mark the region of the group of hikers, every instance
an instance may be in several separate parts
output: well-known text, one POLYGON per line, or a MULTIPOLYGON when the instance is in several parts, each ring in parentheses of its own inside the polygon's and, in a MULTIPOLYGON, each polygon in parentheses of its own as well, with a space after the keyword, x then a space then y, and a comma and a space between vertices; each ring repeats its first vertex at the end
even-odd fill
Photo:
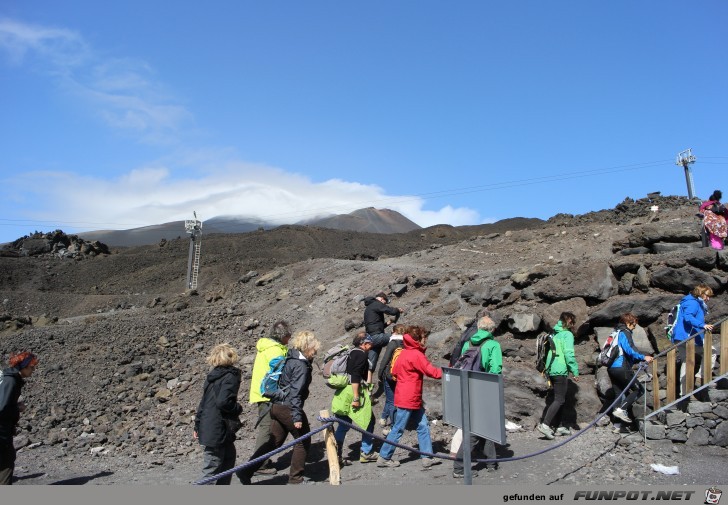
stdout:
MULTIPOLYGON (((382 292, 365 299, 365 328, 354 336, 346 361, 346 384, 335 389, 330 409, 338 422, 334 433, 340 467, 353 464, 343 453, 345 438, 353 425, 362 431, 359 453, 359 463, 373 463, 382 468, 398 467, 401 463, 392 457, 405 430, 416 430, 422 471, 443 462, 434 457, 429 422, 422 397, 424 376, 440 380, 444 371, 429 361, 426 353, 429 330, 421 326, 399 324, 397 320, 404 310, 388 305, 388 296, 382 292), (377 422, 386 438, 376 452, 374 433, 376 422, 374 408, 382 394, 385 401, 377 422), (384 332, 391 324, 392 334, 384 332), (374 377, 379 383, 374 389, 374 377)), ((288 322, 280 321, 272 325, 269 336, 259 339, 252 374, 249 402, 258 406, 257 441, 250 460, 258 460, 235 472, 241 483, 251 485, 253 475, 278 473, 271 461, 260 458, 283 445, 289 433, 296 441, 293 446, 288 484, 300 484, 308 481, 304 475, 306 458, 310 447, 310 426, 304 408, 312 378, 312 362, 322 346, 312 331, 300 331, 292 335, 288 322), (271 399, 261 394, 260 387, 273 359, 286 357, 280 378, 278 392, 271 399)), ((204 447, 203 479, 231 470, 235 464, 235 433, 242 407, 237 401, 241 373, 234 365, 239 356, 229 344, 220 344, 214 348, 207 361, 214 367, 207 377, 195 421, 195 436, 204 447)), ((543 418, 536 428, 547 439, 571 435, 576 424, 562 421, 570 381, 579 382, 579 369, 574 349, 577 320, 572 312, 562 312, 551 333, 553 346, 546 358, 547 366, 544 371, 551 388, 543 418)), ((621 397, 611 412, 615 432, 623 432, 634 422, 630 412, 632 405, 645 391, 641 383, 633 380, 635 363, 652 361, 652 356, 639 351, 631 335, 639 322, 633 313, 621 315, 615 329, 615 357, 607 366, 615 397, 621 397)), ((461 335, 450 355, 449 366, 458 367, 465 357, 476 351, 477 371, 501 375, 503 364, 501 347, 495 336, 496 325, 485 309, 480 309, 473 322, 461 335)), ((676 343, 696 335, 696 354, 702 356, 702 333, 713 328, 704 321, 712 288, 700 284, 681 300, 673 338, 676 343)), ((452 477, 463 478, 463 451, 476 449, 481 443, 487 471, 498 469, 495 443, 475 435, 464 441, 462 430, 457 430, 450 444, 450 456, 454 457, 452 477)), ((682 383, 688 371, 683 349, 679 355, 682 383)), ((231 473, 216 480, 216 484, 230 484, 231 473)))

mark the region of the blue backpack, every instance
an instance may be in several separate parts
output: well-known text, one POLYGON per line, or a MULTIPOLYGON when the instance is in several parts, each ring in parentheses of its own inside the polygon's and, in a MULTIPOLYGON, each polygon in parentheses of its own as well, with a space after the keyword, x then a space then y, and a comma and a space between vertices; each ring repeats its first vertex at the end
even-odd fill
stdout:
POLYGON ((260 391, 261 395, 267 398, 274 398, 285 392, 286 387, 282 389, 279 386, 280 379, 286 362, 288 358, 284 356, 280 356, 272 359, 269 363, 269 369, 266 373, 261 382, 260 391))

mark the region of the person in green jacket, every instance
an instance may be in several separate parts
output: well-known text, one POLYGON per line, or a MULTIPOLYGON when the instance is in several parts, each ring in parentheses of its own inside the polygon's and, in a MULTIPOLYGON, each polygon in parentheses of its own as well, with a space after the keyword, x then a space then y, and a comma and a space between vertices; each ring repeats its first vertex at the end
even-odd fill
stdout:
MULTIPOLYGON (((250 385, 249 404, 257 404, 258 410, 257 435, 255 450, 268 443, 271 437, 271 417, 270 412, 271 406, 270 399, 263 396, 260 392, 261 383, 265 375, 270 369, 270 360, 280 356, 286 356, 288 351, 288 343, 291 336, 291 330, 289 324, 285 321, 276 321, 270 329, 269 337, 261 337, 256 344, 257 353, 254 361, 250 385)), ((266 461, 256 473, 263 474, 277 474, 277 469, 271 465, 270 459, 266 461)))
MULTIPOLYGON (((480 346, 480 371, 495 374, 502 374, 502 352, 500 344, 495 339, 493 333, 496 327, 495 323, 489 316, 483 316, 477 322, 477 331, 463 344, 462 351, 463 355, 473 346, 480 346)), ((462 478, 464 474, 463 457, 463 442, 456 448, 451 442, 451 450, 456 458, 453 467, 453 478, 462 478)), ((485 439, 484 448, 486 459, 496 459, 496 450, 494 441, 485 439)), ((470 450, 472 451, 481 437, 470 435, 470 450)), ((498 469, 498 463, 488 463, 485 468, 490 471, 498 469)), ((462 430, 458 430, 453 438, 462 438, 462 430)), ((474 477, 478 472, 473 472, 474 477)))
POLYGON ((561 411, 566 399, 566 395, 568 388, 568 378, 570 373, 573 377, 574 382, 578 382, 579 371, 574 351, 574 335, 576 319, 573 313, 563 312, 554 328, 553 337, 555 352, 550 350, 546 358, 547 367, 546 371, 553 386, 553 400, 547 410, 543 420, 537 427, 538 431, 542 433, 546 438, 551 439, 555 438, 555 433, 561 435, 570 435, 571 433, 568 427, 560 426, 561 411))

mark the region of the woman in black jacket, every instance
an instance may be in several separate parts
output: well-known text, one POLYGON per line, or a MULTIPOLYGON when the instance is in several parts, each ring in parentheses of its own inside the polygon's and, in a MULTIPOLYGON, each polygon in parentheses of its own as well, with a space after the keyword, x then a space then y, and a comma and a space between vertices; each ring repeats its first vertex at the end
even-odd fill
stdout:
MULTIPOLYGON (((238 361, 238 354, 231 345, 224 343, 215 346, 206 360, 213 368, 206 377, 202 397, 196 413, 194 437, 204 448, 203 478, 209 477, 233 468, 236 459, 235 432, 242 426, 238 417, 242 410, 242 406, 237 400, 241 379, 241 370, 233 365, 238 361)), ((216 485, 230 485, 232 475, 227 475, 217 480, 216 485)))
MULTIPOLYGON (((309 422, 303 408, 309 393, 309 388, 312 378, 312 361, 320 347, 320 343, 311 331, 300 331, 293 336, 289 342, 289 349, 279 382, 279 389, 271 399, 271 435, 268 441, 256 450, 250 458, 252 460, 282 446, 289 433, 296 439, 310 432, 309 422)), ((304 467, 311 442, 309 437, 295 444, 293 449, 288 484, 299 484, 303 482, 304 467)), ((261 461, 240 470, 237 474, 242 484, 250 484, 252 475, 265 461, 261 461)))

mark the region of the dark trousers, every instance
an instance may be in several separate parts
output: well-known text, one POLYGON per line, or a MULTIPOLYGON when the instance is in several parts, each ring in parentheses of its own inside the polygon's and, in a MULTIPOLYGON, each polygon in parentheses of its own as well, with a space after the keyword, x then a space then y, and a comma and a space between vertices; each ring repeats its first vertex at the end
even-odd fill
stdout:
MULTIPOLYGON (((290 407, 285 405, 274 404, 271 409, 270 437, 263 445, 256 449, 250 459, 254 459, 283 445, 289 433, 296 439, 310 432, 310 425, 304 412, 301 429, 295 428, 290 407)), ((303 483, 304 468, 311 442, 310 437, 296 443, 293 448, 288 483, 293 484, 303 483)), ((260 462, 242 469, 237 475, 243 483, 249 482, 252 476, 264 463, 260 462)))
MULTIPOLYGON (((222 446, 209 447, 205 446, 203 454, 203 474, 200 480, 224 472, 233 468, 235 464, 236 456, 236 449, 233 441, 225 442, 222 446)), ((220 478, 215 481, 215 485, 229 485, 231 482, 232 474, 220 478)))
MULTIPOLYGON (((463 461, 462 460, 464 452, 464 447, 468 445, 470 451, 472 452, 478 442, 482 438, 475 435, 471 435, 469 444, 466 444, 465 440, 461 443, 456 456, 458 459, 454 461, 454 471, 462 471, 464 467, 463 461)), ((484 452, 487 459, 496 459, 496 451, 495 444, 493 441, 485 439, 484 452)), ((488 463, 486 467, 497 468, 497 463, 488 463)))
POLYGON ((16 457, 16 452, 13 445, 12 438, 9 442, 5 440, 0 439, 0 485, 11 485, 12 483, 16 457))
POLYGON ((550 379, 553 385, 553 400, 546 412, 543 423, 551 427, 558 427, 560 423, 562 406, 564 405, 568 388, 568 376, 565 375, 561 376, 551 376, 550 379))
POLYGON ((384 333, 379 333, 370 335, 372 342, 372 346, 368 353, 368 361, 369 371, 375 371, 381 350, 381 349, 387 346, 389 342, 391 335, 384 333))
MULTIPOLYGON (((612 383, 615 398, 621 394, 632 379, 635 374, 633 370, 622 367, 608 368, 608 374, 612 383)), ((632 385, 629 390, 625 391, 625 396, 619 406, 622 410, 628 411, 634 402, 644 393, 644 389, 642 385, 639 381, 635 381, 632 385)))

